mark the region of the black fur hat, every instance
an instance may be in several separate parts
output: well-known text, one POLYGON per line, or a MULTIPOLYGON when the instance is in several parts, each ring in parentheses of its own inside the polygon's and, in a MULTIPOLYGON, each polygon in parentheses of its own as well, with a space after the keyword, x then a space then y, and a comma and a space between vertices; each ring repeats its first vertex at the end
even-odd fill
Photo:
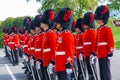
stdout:
POLYGON ((66 29, 71 30, 73 19, 72 10, 69 8, 67 7, 60 10, 60 11, 57 15, 55 19, 55 22, 60 24, 63 28, 64 29, 66 29))
POLYGON ((108 6, 104 6, 102 5, 98 7, 97 6, 95 13, 95 20, 103 20, 104 24, 107 24, 109 17, 109 13, 110 15, 109 11, 109 7, 108 6))
POLYGON ((75 28, 79 28, 82 32, 84 32, 83 23, 82 24, 83 18, 79 18, 76 22, 75 28))
POLYGON ((72 32, 75 32, 75 27, 76 23, 75 19, 72 23, 72 29, 71 27, 72 32))
POLYGON ((31 20, 30 25, 30 30, 35 30, 35 27, 34 22, 35 21, 31 20))
POLYGON ((36 15, 34 19, 34 23, 35 27, 40 27, 42 15, 36 15))
POLYGON ((25 17, 23 22, 24 28, 25 30, 29 30, 30 22, 31 22, 31 18, 29 17, 25 17))
POLYGON ((15 32, 13 33, 17 34, 19 30, 17 26, 15 25, 11 28, 11 32, 15 32))
POLYGON ((6 27, 2 29, 4 30, 3 31, 4 33, 8 33, 9 29, 10 28, 6 27))
POLYGON ((25 32, 25 30, 23 29, 19 29, 19 33, 21 34, 24 34, 25 32))
POLYGON ((41 23, 47 24, 49 27, 50 28, 54 28, 55 24, 54 20, 55 18, 56 13, 55 12, 53 9, 47 9, 43 14, 42 16, 41 23))
POLYGON ((87 25, 91 28, 95 28, 95 27, 94 14, 92 12, 88 12, 84 14, 83 21, 83 25, 87 25))

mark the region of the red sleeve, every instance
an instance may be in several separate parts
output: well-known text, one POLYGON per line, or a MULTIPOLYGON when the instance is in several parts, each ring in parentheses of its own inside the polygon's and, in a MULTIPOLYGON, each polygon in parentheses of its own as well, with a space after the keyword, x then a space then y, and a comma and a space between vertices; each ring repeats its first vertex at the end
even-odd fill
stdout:
POLYGON ((73 48, 74 44, 74 39, 73 35, 69 32, 68 32, 66 33, 65 34, 65 35, 63 39, 64 39, 64 46, 66 55, 65 56, 65 63, 67 64, 69 61, 71 65, 72 63, 73 65, 74 56, 74 52, 73 48))
POLYGON ((114 39, 113 34, 111 28, 107 28, 106 35, 106 39, 108 44, 108 48, 109 50, 107 51, 109 51, 108 55, 109 53, 114 51, 114 39))
POLYGON ((52 60, 55 60, 55 53, 57 41, 57 35, 53 32, 52 32, 49 39, 50 39, 50 45, 52 57, 52 60))
POLYGON ((92 52, 95 52, 96 54, 97 46, 97 34, 96 30, 92 30, 90 35, 91 35, 92 48, 92 52))
POLYGON ((19 36, 20 35, 16 35, 15 38, 15 44, 17 48, 20 48, 19 36))

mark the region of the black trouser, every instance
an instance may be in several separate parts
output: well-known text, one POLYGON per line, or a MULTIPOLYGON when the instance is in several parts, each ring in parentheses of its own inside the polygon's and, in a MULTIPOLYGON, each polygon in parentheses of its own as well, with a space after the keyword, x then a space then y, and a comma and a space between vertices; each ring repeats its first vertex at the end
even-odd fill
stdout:
POLYGON ((57 72, 58 78, 58 80, 67 80, 67 75, 66 71, 62 71, 64 72, 57 72))
MULTIPOLYGON (((78 76, 77 80, 84 80, 82 72, 81 67, 79 60, 77 60, 78 70, 78 76)), ((85 65, 85 61, 83 59, 84 64, 83 62, 84 67, 83 70, 85 74, 85 72, 86 66, 85 65)), ((86 76, 87 75, 85 75, 85 76, 86 76)))
POLYGON ((5 56, 9 56, 7 48, 7 46, 5 46, 5 56))
MULTIPOLYGON (((92 69, 91 69, 89 57, 86 57, 85 59, 87 68, 89 79, 90 80, 95 80, 94 77, 92 69)), ((93 64, 93 65, 95 69, 95 64, 93 64)))
POLYGON ((111 76, 110 67, 110 60, 107 58, 101 58, 100 60, 99 58, 99 63, 100 75, 101 80, 111 80, 111 76))
MULTIPOLYGON (((38 74, 41 78, 41 80, 44 80, 45 76, 44 77, 44 72, 43 61, 40 61, 41 65, 40 63, 40 72, 38 74)), ((39 71, 39 70, 38 69, 38 71, 39 71)))
POLYGON ((18 64, 19 62, 18 55, 18 51, 17 50, 13 50, 13 54, 15 59, 14 62, 14 64, 18 64))
POLYGON ((46 80, 50 80, 49 77, 47 69, 47 67, 43 67, 43 72, 42 70, 43 74, 43 79, 46 80))
POLYGON ((22 50, 20 47, 19 51, 19 55, 22 59, 22 53, 23 55, 22 50))

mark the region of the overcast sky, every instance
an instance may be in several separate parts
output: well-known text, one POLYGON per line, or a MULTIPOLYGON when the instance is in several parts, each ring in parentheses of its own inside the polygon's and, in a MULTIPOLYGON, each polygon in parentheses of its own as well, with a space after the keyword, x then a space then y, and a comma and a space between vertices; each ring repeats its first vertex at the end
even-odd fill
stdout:
POLYGON ((30 2, 26 2, 26 0, 0 0, 0 21, 3 20, 4 20, 8 17, 12 17, 25 16, 36 16, 34 15, 38 14, 37 12, 38 8, 42 5, 39 3, 34 2, 37 0, 31 0, 30 2))

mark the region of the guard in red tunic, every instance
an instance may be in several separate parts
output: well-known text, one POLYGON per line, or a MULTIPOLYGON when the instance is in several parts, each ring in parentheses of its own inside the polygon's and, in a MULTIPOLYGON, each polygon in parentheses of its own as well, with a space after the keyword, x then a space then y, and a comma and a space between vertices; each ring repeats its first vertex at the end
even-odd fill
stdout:
POLYGON ((56 24, 56 28, 59 30, 58 35, 57 44, 55 56, 55 66, 58 77, 58 80, 66 80, 68 79, 67 75, 69 75, 73 72, 72 71, 74 56, 74 38, 72 32, 71 34, 71 30, 73 19, 72 12, 70 8, 64 8, 62 9, 61 9, 59 13, 58 13, 56 18, 55 20, 56 24))
POLYGON ((100 26, 97 31, 97 54, 99 62, 100 76, 101 80, 112 80, 111 76, 110 65, 110 59, 108 59, 108 58, 113 56, 114 44, 114 40, 112 30, 108 25, 107 27, 107 23, 109 18, 109 10, 108 6, 104 6, 102 5, 98 7, 97 8, 95 12, 95 17, 96 21, 100 26))
POLYGON ((28 55, 28 43, 30 39, 29 32, 30 34, 30 26, 29 28, 31 19, 30 17, 25 17, 23 24, 25 28, 25 37, 23 41, 23 45, 24 49, 23 52, 24 50, 24 54, 28 55))
POLYGON ((43 67, 43 50, 42 46, 44 33, 42 28, 41 27, 41 21, 42 15, 36 15, 34 19, 34 22, 36 34, 35 37, 36 37, 34 41, 35 52, 34 56, 35 54, 36 67, 38 78, 38 80, 41 80, 39 79, 44 80, 43 75, 44 70, 43 67))
POLYGON ((5 28, 3 29, 4 35, 4 43, 5 53, 5 57, 8 57, 9 55, 7 49, 9 39, 9 35, 8 34, 9 28, 5 28))
POLYGON ((13 65, 18 65, 19 64, 18 53, 18 49, 20 49, 20 44, 19 39, 18 30, 17 26, 13 26, 11 29, 11 32, 9 38, 10 39, 9 43, 9 47, 10 47, 13 60, 13 65))
POLYGON ((33 20, 30 22, 30 36, 29 34, 30 38, 30 39, 28 43, 29 51, 30 56, 35 60, 35 41, 36 37, 35 34, 36 36, 35 28, 33 20))
POLYGON ((97 35, 97 31, 95 30, 94 15, 93 13, 89 12, 88 12, 84 14, 83 23, 84 28, 85 30, 83 38, 83 52, 85 57, 87 68, 89 80, 96 80, 94 79, 98 77, 97 76, 93 74, 96 74, 95 68, 93 71, 93 67, 95 67, 95 63, 94 59, 96 54, 96 45, 97 35))
POLYGON ((35 52, 35 56, 37 62, 38 60, 41 61, 43 60, 43 51, 42 47, 43 37, 43 32, 42 28, 40 28, 41 21, 42 15, 39 15, 35 16, 34 22, 36 34, 35 37, 37 38, 34 40, 35 52))
POLYGON ((50 67, 50 69, 53 68, 54 64, 54 58, 56 45, 57 37, 56 33, 51 29, 53 29, 55 24, 54 25, 55 11, 52 9, 48 9, 43 13, 41 21, 41 29, 42 27, 44 31, 43 42, 43 59, 44 73, 45 77, 44 80, 49 80, 49 78, 47 72, 47 67, 50 65, 49 69, 50 67))
MULTIPOLYGON (((79 18, 76 23, 75 28, 76 33, 77 31, 76 42, 75 40, 76 44, 75 46, 76 48, 76 55, 78 68, 78 73, 79 71, 78 76, 78 80, 84 80, 83 76, 85 76, 82 71, 81 69, 83 69, 85 73, 85 67, 80 67, 83 65, 80 64, 80 60, 83 60, 83 41, 84 30, 82 22, 82 18, 79 18), (80 59, 81 57, 82 59, 80 59)), ((84 64, 86 63, 81 63, 84 64)))
POLYGON ((22 59, 23 51, 23 44, 25 36, 25 34, 24 36, 25 32, 24 29, 19 29, 19 39, 21 47, 19 50, 19 55, 22 59))

